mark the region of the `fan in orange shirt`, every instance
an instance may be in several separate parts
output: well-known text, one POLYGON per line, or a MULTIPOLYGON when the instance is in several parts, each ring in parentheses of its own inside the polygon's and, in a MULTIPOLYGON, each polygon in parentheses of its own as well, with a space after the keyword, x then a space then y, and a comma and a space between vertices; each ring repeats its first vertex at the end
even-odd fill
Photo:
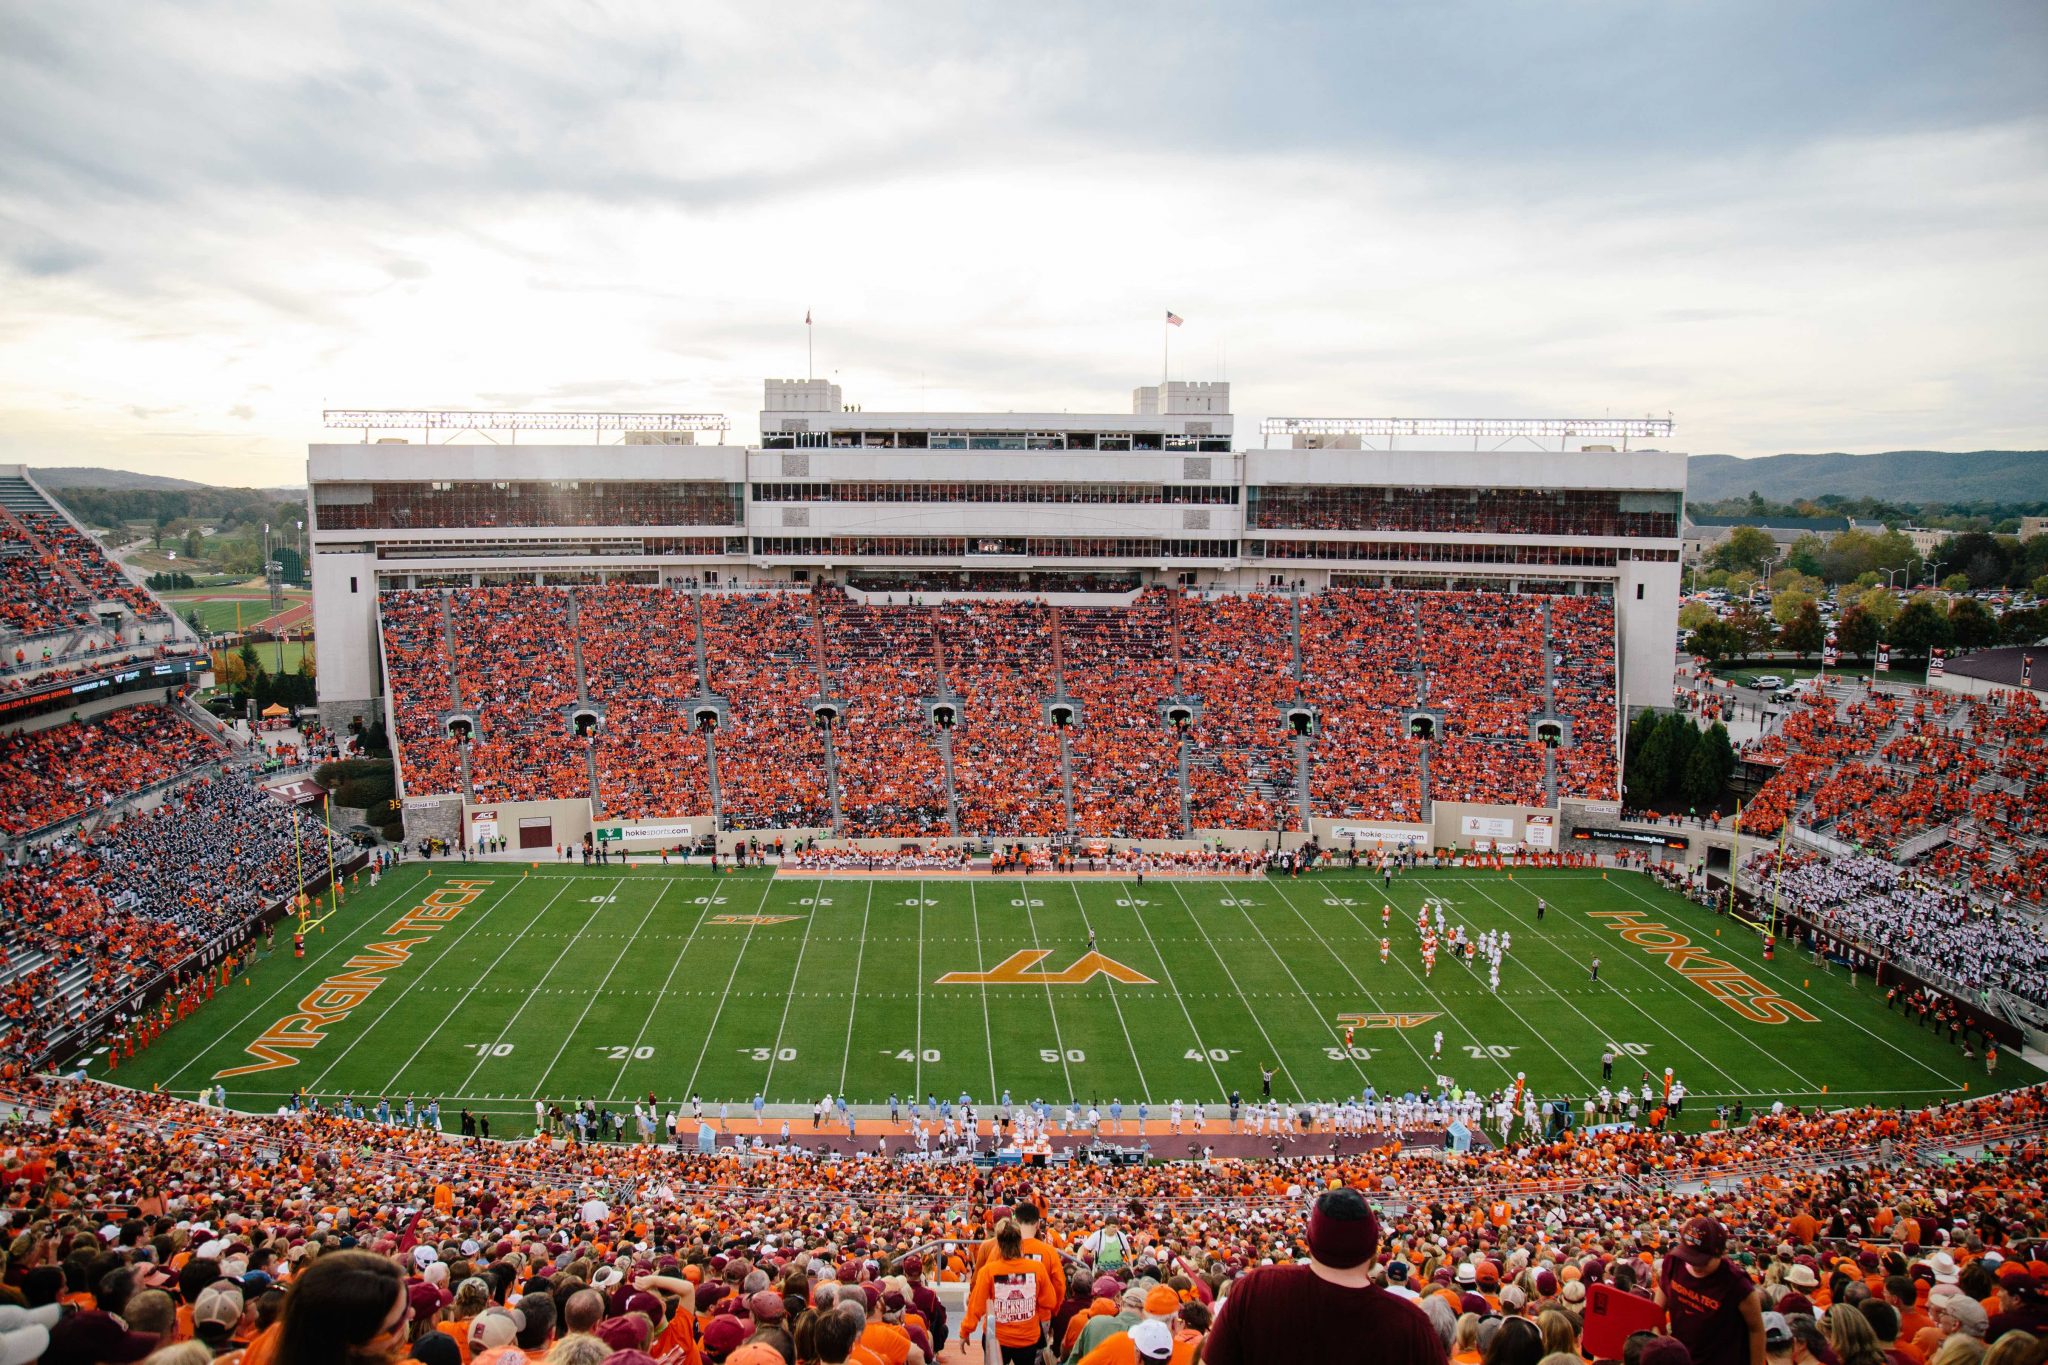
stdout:
POLYGON ((1032 1365, 1058 1299, 1044 1262, 1023 1255, 1023 1234, 1015 1222, 1007 1219, 996 1229, 996 1254, 982 1264, 976 1273, 961 1331, 963 1341, 971 1337, 986 1317, 990 1321, 1004 1365, 1032 1365))

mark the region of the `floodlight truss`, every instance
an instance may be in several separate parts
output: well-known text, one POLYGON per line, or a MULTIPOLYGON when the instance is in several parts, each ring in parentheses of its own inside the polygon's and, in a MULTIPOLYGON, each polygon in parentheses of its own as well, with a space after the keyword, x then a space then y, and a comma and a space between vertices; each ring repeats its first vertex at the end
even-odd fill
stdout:
POLYGON ((632 412, 516 412, 453 410, 324 410, 324 425, 330 428, 368 430, 483 431, 679 432, 728 432, 732 423, 724 414, 632 412))
POLYGON ((1325 435, 1375 437, 1449 436, 1474 438, 1503 437, 1618 439, 1662 437, 1671 434, 1674 424, 1671 418, 1608 418, 1586 419, 1542 418, 1268 418, 1260 424, 1263 436, 1325 435))

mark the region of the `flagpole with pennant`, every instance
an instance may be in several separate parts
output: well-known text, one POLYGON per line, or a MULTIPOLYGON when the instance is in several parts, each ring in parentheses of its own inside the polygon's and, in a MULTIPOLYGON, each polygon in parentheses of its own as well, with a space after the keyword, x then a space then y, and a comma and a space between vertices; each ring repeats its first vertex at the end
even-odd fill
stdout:
POLYGON ((1162 331, 1162 382, 1160 396, 1160 410, 1162 414, 1167 410, 1167 389, 1170 382, 1170 343, 1171 329, 1184 325, 1184 319, 1170 309, 1166 310, 1162 331))

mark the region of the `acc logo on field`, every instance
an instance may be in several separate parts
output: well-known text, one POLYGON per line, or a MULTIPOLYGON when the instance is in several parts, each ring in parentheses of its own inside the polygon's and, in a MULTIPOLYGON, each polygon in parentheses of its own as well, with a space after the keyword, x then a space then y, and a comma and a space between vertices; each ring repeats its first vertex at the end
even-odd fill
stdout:
POLYGON ((1032 970, 1049 955, 1049 950, 1020 950, 992 969, 976 972, 952 972, 938 978, 935 984, 1024 985, 1079 985, 1098 975, 1105 975, 1125 984, 1142 985, 1158 984, 1141 973, 1096 951, 1086 953, 1067 969, 1057 972, 1032 970))
POLYGON ((714 925, 755 926, 764 926, 793 921, 801 917, 791 915, 748 915, 722 914, 709 917, 707 923, 714 925))
POLYGON ((1406 1029, 1420 1026, 1439 1017, 1439 1013, 1394 1014, 1380 1013, 1366 1014, 1348 1013, 1337 1015, 1337 1023, 1342 1026, 1372 1029, 1406 1029))

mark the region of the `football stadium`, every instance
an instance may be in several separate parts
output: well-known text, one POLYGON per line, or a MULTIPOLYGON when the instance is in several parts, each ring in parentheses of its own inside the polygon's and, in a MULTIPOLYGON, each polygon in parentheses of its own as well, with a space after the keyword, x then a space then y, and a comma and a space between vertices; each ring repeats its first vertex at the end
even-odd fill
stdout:
POLYGON ((1128 413, 869 412, 813 378, 766 381, 754 446, 717 413, 334 410, 308 456, 307 550, 320 664, 313 703, 234 716, 206 706, 222 657, 21 467, 0 471, 7 770, 4 989, 11 1360, 124 1361, 175 1343, 288 1359, 301 1297, 389 1296, 408 1353, 432 1361, 1141 1360, 1597 1360, 1685 1345, 1688 1359, 1966 1360, 2042 1319, 2048 720, 2035 687, 1823 671, 1782 704, 1764 703, 1676 649, 1686 468, 1666 419, 1269 418, 1241 445, 1224 382, 1136 388, 1128 413), (1629 776, 1671 724, 1701 753, 1676 804, 1629 776), (1307 1287, 1266 1266, 1369 1296, 1282 1312, 1307 1287))

